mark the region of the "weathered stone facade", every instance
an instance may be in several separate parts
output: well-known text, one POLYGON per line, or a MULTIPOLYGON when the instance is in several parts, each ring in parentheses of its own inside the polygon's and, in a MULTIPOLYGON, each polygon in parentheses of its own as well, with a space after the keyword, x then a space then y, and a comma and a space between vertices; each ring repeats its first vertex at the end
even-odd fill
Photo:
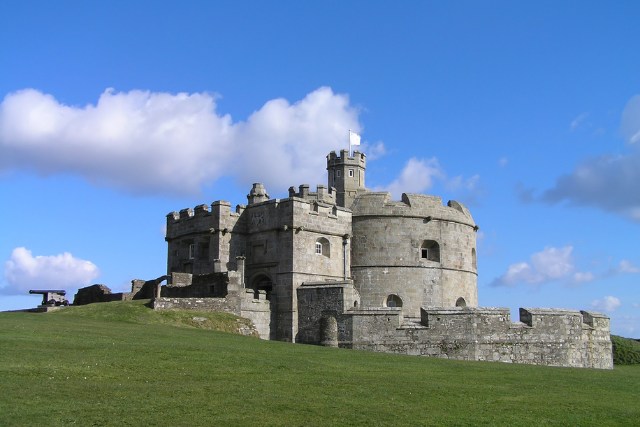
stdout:
POLYGON ((454 307, 444 308, 421 308, 421 318, 417 320, 404 317, 402 308, 357 308, 359 295, 350 280, 339 283, 307 283, 298 288, 299 316, 299 342, 321 344, 355 349, 466 360, 491 361, 608 369, 612 368, 611 347, 609 332, 609 319, 599 313, 553 309, 520 309, 520 322, 511 322, 509 309, 503 308, 454 307), (336 325, 329 329, 323 325, 336 325))
POLYGON ((342 150, 338 156, 334 151, 327 156, 328 186, 319 185, 316 192, 310 192, 308 184, 290 188, 288 199, 270 199, 263 185, 256 182, 247 197, 248 205, 239 205, 232 211, 229 202, 219 201, 167 214, 168 284, 157 291, 156 308, 179 305, 216 308, 249 317, 260 324, 261 336, 281 340, 370 350, 462 359, 602 368, 612 368, 609 318, 596 313, 559 310, 521 309, 521 322, 512 323, 508 309, 478 308, 477 283, 476 225, 468 209, 458 202, 451 201, 444 205, 439 197, 404 193, 400 201, 391 201, 389 193, 371 192, 365 188, 366 155, 342 150))
POLYGON ((264 290, 271 305, 272 314, 271 339, 294 341, 297 328, 297 305, 295 289, 306 281, 319 280, 342 280, 350 274, 348 267, 350 263, 349 234, 351 230, 351 211, 335 204, 334 192, 330 192, 323 186, 318 186, 317 192, 310 192, 307 185, 300 186, 298 192, 291 188, 287 199, 270 201, 262 184, 256 183, 248 196, 249 205, 239 205, 232 213, 229 203, 221 201, 214 202, 210 209, 205 205, 167 215, 168 273, 179 272, 200 275, 233 271, 239 271, 243 279, 242 287, 257 291, 264 290), (247 259, 239 267, 237 259, 247 259))

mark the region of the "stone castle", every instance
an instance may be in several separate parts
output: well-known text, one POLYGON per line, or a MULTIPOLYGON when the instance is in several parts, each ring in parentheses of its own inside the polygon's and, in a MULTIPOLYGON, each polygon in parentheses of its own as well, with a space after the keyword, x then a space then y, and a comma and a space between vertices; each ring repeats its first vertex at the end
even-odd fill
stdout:
POLYGON ((512 322, 508 308, 478 308, 476 235, 478 228, 466 206, 453 200, 444 205, 439 197, 417 194, 403 194, 400 201, 392 201, 389 193, 368 191, 365 186, 366 155, 344 150, 327 155, 328 182, 311 191, 308 185, 290 188, 286 199, 271 199, 263 185, 256 182, 247 196, 248 203, 231 209, 229 202, 219 201, 167 214, 168 274, 154 281, 133 281, 133 297, 152 297, 155 309, 182 308, 229 311, 252 320, 262 338, 356 349, 461 359, 609 369, 613 367, 608 317, 588 311, 520 308, 520 322, 512 322))

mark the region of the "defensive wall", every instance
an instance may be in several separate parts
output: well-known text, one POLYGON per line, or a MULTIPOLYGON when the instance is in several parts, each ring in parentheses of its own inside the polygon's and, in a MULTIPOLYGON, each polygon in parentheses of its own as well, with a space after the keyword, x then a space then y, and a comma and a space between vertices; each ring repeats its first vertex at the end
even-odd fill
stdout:
POLYGON ((560 366, 612 369, 612 350, 609 332, 609 319, 604 315, 592 312, 551 309, 520 309, 520 322, 511 322, 509 309, 503 308, 452 307, 442 308, 422 308, 420 321, 404 318, 402 308, 360 308, 358 302, 359 295, 349 280, 330 284, 317 282, 305 284, 298 289, 299 315, 300 322, 298 337, 300 342, 364 350, 465 360, 494 361, 560 366))
POLYGON ((199 298, 187 297, 160 297, 152 300, 152 308, 155 310, 171 310, 178 309, 183 310, 206 311, 226 312, 251 320, 258 334, 261 339, 270 339, 270 323, 271 319, 270 304, 266 297, 266 291, 259 291, 256 299, 256 293, 249 288, 239 292, 237 291, 231 292, 225 297, 216 298, 212 297, 203 297, 199 298))
POLYGON ((388 307, 401 304, 406 315, 419 318, 421 306, 434 307, 477 306, 477 282, 476 233, 478 229, 468 209, 458 202, 450 201, 445 207, 440 197, 417 194, 403 194, 401 201, 391 201, 389 192, 366 192, 358 194, 352 206, 353 215, 352 224, 353 235, 351 271, 355 286, 362 296, 362 306, 367 307, 388 307), (395 303, 389 296, 397 297, 395 303))

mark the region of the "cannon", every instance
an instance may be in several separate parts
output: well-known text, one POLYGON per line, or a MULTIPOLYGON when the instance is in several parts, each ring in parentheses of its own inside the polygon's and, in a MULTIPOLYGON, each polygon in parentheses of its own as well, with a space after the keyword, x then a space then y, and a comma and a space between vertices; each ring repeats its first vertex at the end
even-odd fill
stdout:
POLYGON ((30 290, 28 294, 40 294, 44 297, 40 306, 65 306, 69 305, 69 301, 65 298, 66 292, 65 290, 30 290))

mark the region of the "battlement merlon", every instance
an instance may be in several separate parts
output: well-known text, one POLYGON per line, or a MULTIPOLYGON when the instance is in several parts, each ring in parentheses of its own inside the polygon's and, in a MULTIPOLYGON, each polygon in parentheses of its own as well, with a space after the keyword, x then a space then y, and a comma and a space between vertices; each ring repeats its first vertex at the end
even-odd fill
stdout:
POLYGON ((607 315, 600 313, 580 310, 583 317, 583 323, 597 330, 610 331, 610 319, 607 315))
POLYGON ((333 187, 327 188, 327 186, 319 184, 316 188, 316 192, 309 191, 309 184, 303 184, 299 186, 297 193, 295 187, 290 187, 288 191, 289 193, 289 198, 294 198, 292 197, 301 198, 307 200, 322 201, 331 204, 336 204, 336 189, 333 187))
MULTIPOLYGON (((585 326, 601 331, 609 332, 609 318, 605 315, 600 313, 562 309, 534 308, 519 308, 520 324, 531 328, 549 328, 556 331, 566 328, 585 326)), ((464 323, 473 317, 490 318, 496 318, 507 325, 516 326, 510 320, 510 309, 502 307, 421 307, 421 323, 425 326, 430 326, 434 323, 445 323, 444 319, 454 320, 455 322, 464 323)))
POLYGON ((340 155, 337 155, 335 151, 331 151, 327 157, 327 165, 348 164, 364 166, 366 162, 366 155, 363 153, 355 150, 351 156, 349 156, 349 150, 343 149, 340 151, 340 155))
POLYGON ((231 230, 235 225, 239 218, 241 209, 237 208, 235 212, 231 210, 231 206, 228 201, 214 201, 210 206, 202 204, 192 208, 187 208, 183 209, 178 212, 171 212, 166 215, 166 233, 165 240, 169 241, 174 238, 203 230, 216 229, 227 229, 231 230))

